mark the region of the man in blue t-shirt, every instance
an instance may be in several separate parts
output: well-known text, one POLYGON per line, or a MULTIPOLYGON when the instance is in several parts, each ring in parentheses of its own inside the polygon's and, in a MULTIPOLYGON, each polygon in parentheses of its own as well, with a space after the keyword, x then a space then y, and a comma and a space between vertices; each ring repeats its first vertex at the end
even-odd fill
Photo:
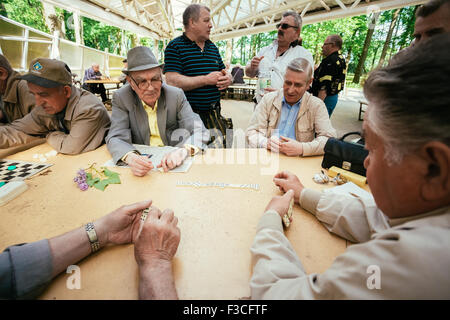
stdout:
MULTIPOLYGON (((226 147, 226 129, 232 129, 231 119, 225 119, 220 114, 220 90, 226 89, 232 82, 232 76, 226 72, 224 64, 217 48, 209 39, 212 26, 209 7, 197 4, 192 4, 187 7, 183 14, 183 22, 185 29, 183 35, 176 38, 169 43, 165 51, 165 62, 164 71, 167 83, 183 89, 193 111, 199 114, 207 129, 210 129, 211 135, 210 147, 226 147)), ((228 138, 230 146, 232 141, 228 138)))

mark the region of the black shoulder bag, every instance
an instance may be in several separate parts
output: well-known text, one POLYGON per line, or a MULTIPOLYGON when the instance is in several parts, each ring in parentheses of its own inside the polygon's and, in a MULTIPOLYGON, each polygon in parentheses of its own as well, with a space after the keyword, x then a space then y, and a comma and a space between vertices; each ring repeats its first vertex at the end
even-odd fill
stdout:
POLYGON ((329 138, 324 148, 324 157, 321 166, 327 169, 334 166, 356 173, 363 176, 366 176, 366 170, 364 167, 364 161, 369 152, 364 147, 364 143, 361 138, 357 143, 343 141, 349 135, 362 135, 358 132, 350 132, 345 134, 339 139, 333 138, 329 138))

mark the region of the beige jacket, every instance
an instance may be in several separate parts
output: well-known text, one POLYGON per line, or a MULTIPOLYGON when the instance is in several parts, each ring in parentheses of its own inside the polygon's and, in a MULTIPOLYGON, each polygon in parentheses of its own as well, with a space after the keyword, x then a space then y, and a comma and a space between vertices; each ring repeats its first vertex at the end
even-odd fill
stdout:
MULTIPOLYGON (((29 91, 28 86, 26 81, 18 79, 16 78, 21 75, 14 70, 8 78, 6 85, 5 93, 2 97, 3 101, 3 106, 4 112, 3 116, 4 120, 1 120, 7 123, 11 123, 16 120, 21 118, 31 112, 35 105, 35 100, 33 95, 29 91)), ((2 124, 0 121, 0 125, 4 125, 2 124)))
POLYGON ((66 154, 77 154, 93 150, 104 143, 104 138, 110 126, 110 118, 105 108, 101 102, 96 96, 89 92, 72 86, 72 93, 67 105, 64 119, 64 123, 69 132, 68 135, 61 130, 56 116, 45 113, 44 109, 39 106, 35 107, 28 115, 8 125, 0 127, 0 148, 7 148, 30 142, 41 137, 46 137, 47 141, 56 151, 66 154))
MULTIPOLYGON (((324 153, 324 147, 329 137, 336 137, 336 131, 331 124, 326 107, 323 101, 307 92, 305 92, 302 99, 296 122, 296 140, 302 142, 303 152, 302 156, 320 155, 324 153)), ((250 147, 254 148, 256 147, 265 148, 267 144, 267 139, 271 137, 273 130, 277 129, 281 113, 283 94, 283 89, 266 94, 257 106, 252 116, 246 132, 246 136, 250 147)))
POLYGON ((372 198, 359 198, 337 194, 327 190, 322 193, 309 189, 303 189, 300 201, 301 206, 311 211, 328 230, 346 239, 361 243, 350 246, 342 255, 337 257, 329 269, 322 274, 306 274, 296 253, 283 232, 280 216, 273 209, 264 214, 259 223, 255 239, 251 248, 253 263, 253 273, 250 284, 252 299, 450 299, 450 206, 412 217, 389 220, 376 206, 372 198))

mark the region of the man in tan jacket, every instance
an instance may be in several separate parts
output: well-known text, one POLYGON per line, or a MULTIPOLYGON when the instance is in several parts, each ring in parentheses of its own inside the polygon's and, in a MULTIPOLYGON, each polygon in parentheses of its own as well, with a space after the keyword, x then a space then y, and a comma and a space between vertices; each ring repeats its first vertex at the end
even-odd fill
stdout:
POLYGON ((256 107, 247 129, 246 136, 250 147, 266 148, 274 152, 279 152, 289 156, 304 156, 319 155, 324 153, 324 147, 328 138, 336 136, 336 131, 332 126, 324 102, 306 91, 312 83, 312 72, 309 62, 302 58, 296 58, 288 64, 284 78, 283 88, 277 91, 266 94, 256 107))
POLYGON ((37 58, 31 62, 29 72, 20 78, 28 81, 28 89, 34 95, 36 102, 36 107, 26 116, 0 128, 0 148, 6 148, 28 143, 45 136, 47 141, 57 152, 67 154, 77 154, 93 150, 100 146, 103 142, 110 125, 110 119, 102 103, 91 93, 72 86, 72 76, 69 67, 63 62, 55 59, 37 58))
POLYGON ((450 34, 435 36, 407 51, 384 68, 372 72, 364 85, 364 92, 369 102, 363 125, 366 147, 369 152, 364 164, 367 170, 367 177, 373 196, 341 195, 329 189, 322 192, 305 188, 296 176, 288 172, 281 172, 275 176, 274 183, 287 194, 272 199, 259 223, 256 236, 251 249, 253 261, 253 274, 250 283, 252 298, 257 299, 450 299, 450 115, 448 108, 450 101, 450 91, 442 89, 442 83, 450 83, 450 57, 444 49, 450 47, 450 34), (310 212, 330 231, 350 241, 360 243, 351 246, 334 260, 333 264, 322 274, 306 274, 299 257, 283 233, 281 218, 288 210, 292 197, 306 210, 310 212))
POLYGON ((20 76, 18 72, 14 71, 6 57, 0 54, 0 125, 8 124, 23 117, 27 114, 31 112, 35 105, 35 101, 33 95, 28 90, 27 81, 18 79, 20 76))

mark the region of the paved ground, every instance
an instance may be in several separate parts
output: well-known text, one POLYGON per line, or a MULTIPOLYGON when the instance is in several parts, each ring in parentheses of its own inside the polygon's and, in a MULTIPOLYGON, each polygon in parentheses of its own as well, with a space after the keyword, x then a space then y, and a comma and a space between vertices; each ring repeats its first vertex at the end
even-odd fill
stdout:
MULTIPOLYGON (((361 91, 356 89, 348 89, 345 96, 343 95, 339 97, 338 103, 332 115, 331 120, 333 126, 337 131, 339 137, 348 132, 355 131, 361 131, 363 122, 358 120, 359 108, 359 100, 363 98, 363 95, 361 91)), ((240 129, 244 132, 247 127, 254 108, 254 103, 245 101, 231 100, 222 100, 222 114, 226 117, 231 117, 233 120, 234 129, 240 129)), ((236 136, 234 140, 235 141, 234 146, 236 146, 236 136)))

